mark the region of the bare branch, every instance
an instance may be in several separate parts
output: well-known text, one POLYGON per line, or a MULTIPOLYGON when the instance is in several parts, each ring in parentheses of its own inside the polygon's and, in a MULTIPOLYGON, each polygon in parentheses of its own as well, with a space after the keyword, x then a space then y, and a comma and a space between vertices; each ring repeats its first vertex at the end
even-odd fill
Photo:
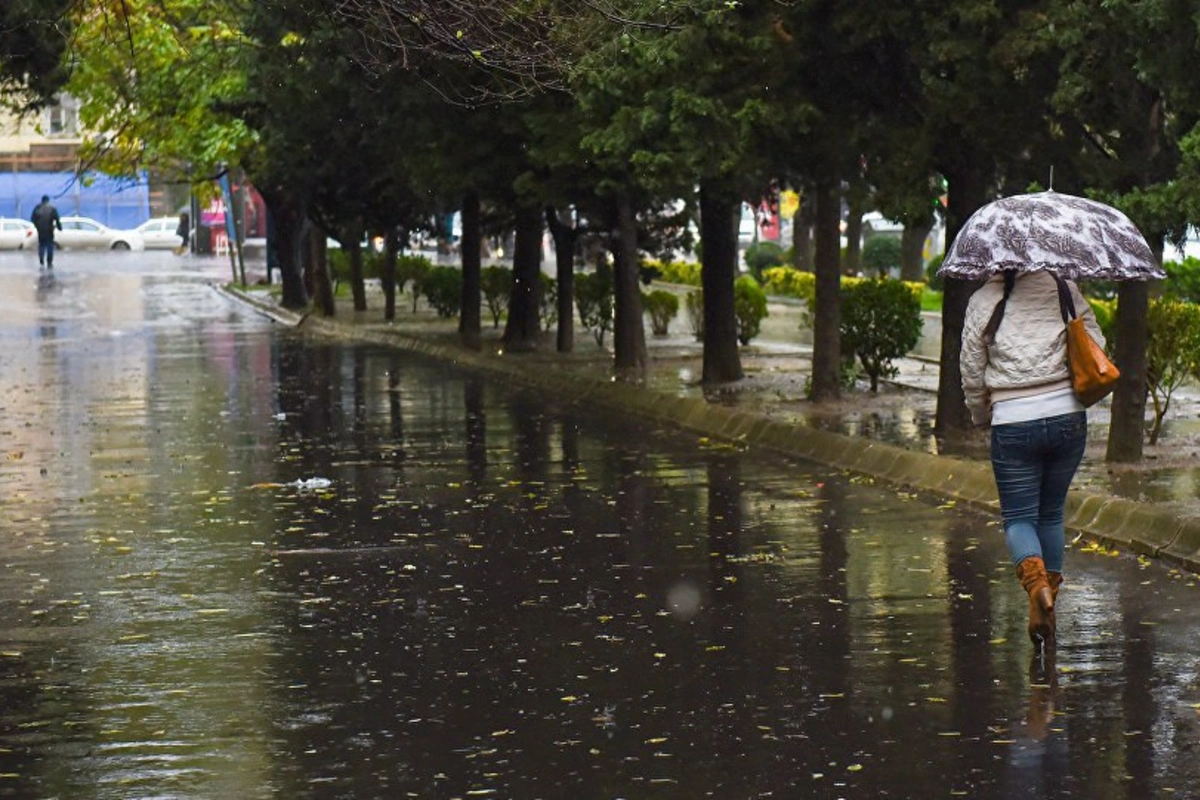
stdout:
POLYGON ((444 95, 459 97, 461 102, 472 103, 524 98, 537 93, 564 89, 575 60, 587 50, 596 37, 609 41, 623 33, 663 33, 680 29, 681 19, 696 12, 695 4, 679 0, 662 0, 653 19, 638 18, 622 9, 619 0, 559 0, 555 2, 531 2, 527 0, 328 0, 333 14, 363 36, 363 67, 376 74, 395 69, 415 70, 433 86, 450 77, 443 72, 447 63, 474 76, 468 83, 438 87, 444 95))

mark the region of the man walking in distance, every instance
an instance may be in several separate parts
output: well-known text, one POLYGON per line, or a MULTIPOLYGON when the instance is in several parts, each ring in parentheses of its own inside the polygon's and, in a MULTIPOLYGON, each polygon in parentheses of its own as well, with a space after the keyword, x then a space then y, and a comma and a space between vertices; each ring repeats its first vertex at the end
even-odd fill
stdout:
POLYGON ((62 226, 58 211, 51 203, 48 195, 43 195, 40 203, 32 212, 31 221, 37 230, 38 238, 38 251, 39 265, 44 265, 51 269, 53 268, 54 248, 54 231, 56 227, 61 232, 62 226))

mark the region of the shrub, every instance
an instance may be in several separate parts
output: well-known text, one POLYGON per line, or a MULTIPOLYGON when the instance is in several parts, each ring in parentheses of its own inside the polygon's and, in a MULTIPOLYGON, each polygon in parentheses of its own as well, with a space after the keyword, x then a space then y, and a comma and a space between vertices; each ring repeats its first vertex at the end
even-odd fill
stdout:
POLYGON ((663 274, 659 263, 652 261, 645 261, 639 267, 639 277, 643 285, 649 286, 653 281, 661 279, 663 274))
POLYGON ((1117 302, 1113 300, 1100 300, 1088 296, 1087 300, 1092 309, 1098 324, 1106 340, 1106 349, 1110 356, 1114 354, 1115 323, 1117 302))
POLYGON ((603 348, 605 333, 612 328, 613 320, 613 287, 611 274, 606 270, 590 273, 582 273, 575 276, 575 300, 582 324, 591 331, 599 347, 603 348))
POLYGON ((677 316, 680 304, 679 298, 674 292, 659 289, 643 294, 643 306, 646 313, 650 316, 653 335, 662 336, 668 335, 670 322, 677 316))
POLYGON ((763 271, 773 267, 784 266, 786 262, 783 248, 777 243, 770 241, 760 241, 749 246, 745 252, 743 257, 751 275, 761 283, 763 279, 763 271))
POLYGON ((1106 301, 1111 301, 1115 302, 1118 294, 1118 285, 1116 281, 1106 280, 1089 280, 1079 284, 1079 288, 1086 298, 1093 298, 1106 301))
POLYGON ((439 317, 451 317, 458 314, 462 300, 462 271, 456 267, 442 266, 432 268, 422 281, 422 288, 427 301, 436 311, 439 317))
POLYGON ((1200 259, 1189 257, 1180 262, 1167 262, 1163 265, 1168 277, 1163 284, 1165 296, 1185 302, 1200 303, 1200 259))
MULTIPOLYGON (((341 248, 331 248, 326 250, 326 262, 330 277, 336 291, 337 287, 342 284, 348 284, 351 277, 351 267, 349 250, 341 248)), ((384 254, 364 247, 360 251, 361 257, 363 279, 378 278, 382 277, 382 270, 384 254)))
POLYGON ((543 331, 549 331, 556 326, 558 319, 558 308, 557 304, 558 292, 558 285, 555 279, 540 272, 539 315, 543 331))
POLYGON ((513 283, 512 270, 499 266, 482 267, 480 288, 486 305, 493 318, 493 327, 498 328, 501 317, 507 309, 513 283))
POLYGON ((1149 444, 1156 444, 1174 391, 1190 379, 1200 377, 1200 306, 1165 298, 1150 300, 1147 318, 1148 333, 1147 350, 1147 384, 1154 408, 1154 417, 1149 434, 1149 444))
MULTIPOLYGON (((801 318, 801 327, 809 327, 812 323, 812 313, 816 303, 816 277, 814 273, 797 270, 791 267, 776 267, 764 271, 764 284, 768 294, 798 298, 804 301, 808 310, 801 318)), ((925 290, 925 284, 914 282, 903 282, 920 302, 925 290)), ((843 276, 840 281, 843 296, 848 287, 868 279, 843 276)))
POLYGON ((901 262, 901 241, 893 236, 877 235, 865 240, 862 251, 862 261, 864 272, 877 274, 881 277, 886 276, 889 270, 894 268, 898 269, 901 262))
POLYGON ((946 255, 943 253, 933 257, 926 266, 925 271, 925 283, 932 290, 940 292, 944 292, 944 279, 938 276, 937 272, 940 268, 946 255))
POLYGON ((417 309, 418 301, 423 291, 425 279, 434 268, 433 263, 427 258, 420 256, 402 255, 397 258, 396 275, 396 283, 398 288, 402 290, 408 285, 408 289, 411 293, 414 313, 417 309))
POLYGON ((697 289, 686 293, 685 298, 685 306, 691 328, 697 341, 704 341, 704 306, 702 289, 697 289))
POLYGON ((766 269, 763 273, 763 282, 768 294, 791 297, 804 300, 811 310, 815 303, 816 279, 814 273, 802 271, 791 267, 782 266, 766 269))
MULTIPOLYGON (((841 278, 840 285, 843 298, 848 289, 861 283, 877 282, 880 278, 869 278, 845 276, 841 278)), ((925 291, 926 287, 924 283, 908 281, 902 281, 895 279, 887 279, 892 282, 902 285, 912 293, 913 297, 920 301, 925 291)))
POLYGON ((656 269, 658 273, 658 280, 669 283, 697 286, 701 285, 701 265, 697 262, 661 262, 653 260, 647 260, 644 265, 644 269, 656 269))
POLYGON ((891 361, 904 355, 917 344, 921 330, 920 302, 910 286, 900 281, 888 279, 858 280, 844 286, 842 291, 841 344, 844 353, 858 358, 869 379, 872 392, 877 392, 879 377, 892 377, 897 371, 891 361))
POLYGON ((740 343, 745 346, 760 333, 762 321, 768 314, 766 293, 756 280, 747 274, 738 278, 734 285, 734 305, 737 324, 737 336, 740 343))
POLYGON ((348 253, 342 249, 329 249, 327 252, 327 266, 331 280, 336 284, 348 280, 350 275, 350 262, 348 253))
POLYGON ((381 251, 377 251, 373 248, 365 248, 362 250, 363 272, 364 278, 381 278, 383 273, 383 265, 386 257, 386 253, 381 251))

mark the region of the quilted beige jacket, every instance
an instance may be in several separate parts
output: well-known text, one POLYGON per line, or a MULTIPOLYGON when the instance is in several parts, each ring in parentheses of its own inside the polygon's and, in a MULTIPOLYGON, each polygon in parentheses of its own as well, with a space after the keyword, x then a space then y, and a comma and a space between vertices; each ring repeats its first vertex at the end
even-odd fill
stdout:
MULTIPOLYGON (((994 341, 989 348, 983 341, 983 331, 1003 293, 1004 282, 1001 275, 993 276, 972 295, 967 308, 960 355, 962 387, 973 422, 982 426, 990 421, 992 403, 999 400, 1032 395, 1069 386, 1069 372, 1066 360, 1066 337, 1054 277, 1045 271, 1018 274, 994 341)), ((1090 334, 1102 348, 1105 341, 1090 307, 1073 282, 1068 281, 1076 309, 1090 334)))

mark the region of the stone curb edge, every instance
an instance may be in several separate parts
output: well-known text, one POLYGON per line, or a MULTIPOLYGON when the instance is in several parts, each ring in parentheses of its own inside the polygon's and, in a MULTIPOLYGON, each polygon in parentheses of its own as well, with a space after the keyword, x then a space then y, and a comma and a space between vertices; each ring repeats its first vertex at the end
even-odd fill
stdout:
MULTIPOLYGON (((281 323, 328 337, 361 341, 414 352, 461 367, 494 374, 552 395, 562 402, 598 404, 685 430, 739 444, 752 445, 923 490, 997 513, 998 503, 990 464, 916 451, 858 437, 848 436, 713 404, 700 399, 679 397, 632 385, 545 370, 533 372, 520 363, 520 357, 488 356, 462 348, 447 346, 399 332, 360 327, 281 309, 235 289, 218 286, 217 291, 281 323)), ((1181 516, 1157 505, 1072 489, 1066 504, 1066 526, 1107 547, 1125 549, 1200 573, 1200 516, 1181 516)))

